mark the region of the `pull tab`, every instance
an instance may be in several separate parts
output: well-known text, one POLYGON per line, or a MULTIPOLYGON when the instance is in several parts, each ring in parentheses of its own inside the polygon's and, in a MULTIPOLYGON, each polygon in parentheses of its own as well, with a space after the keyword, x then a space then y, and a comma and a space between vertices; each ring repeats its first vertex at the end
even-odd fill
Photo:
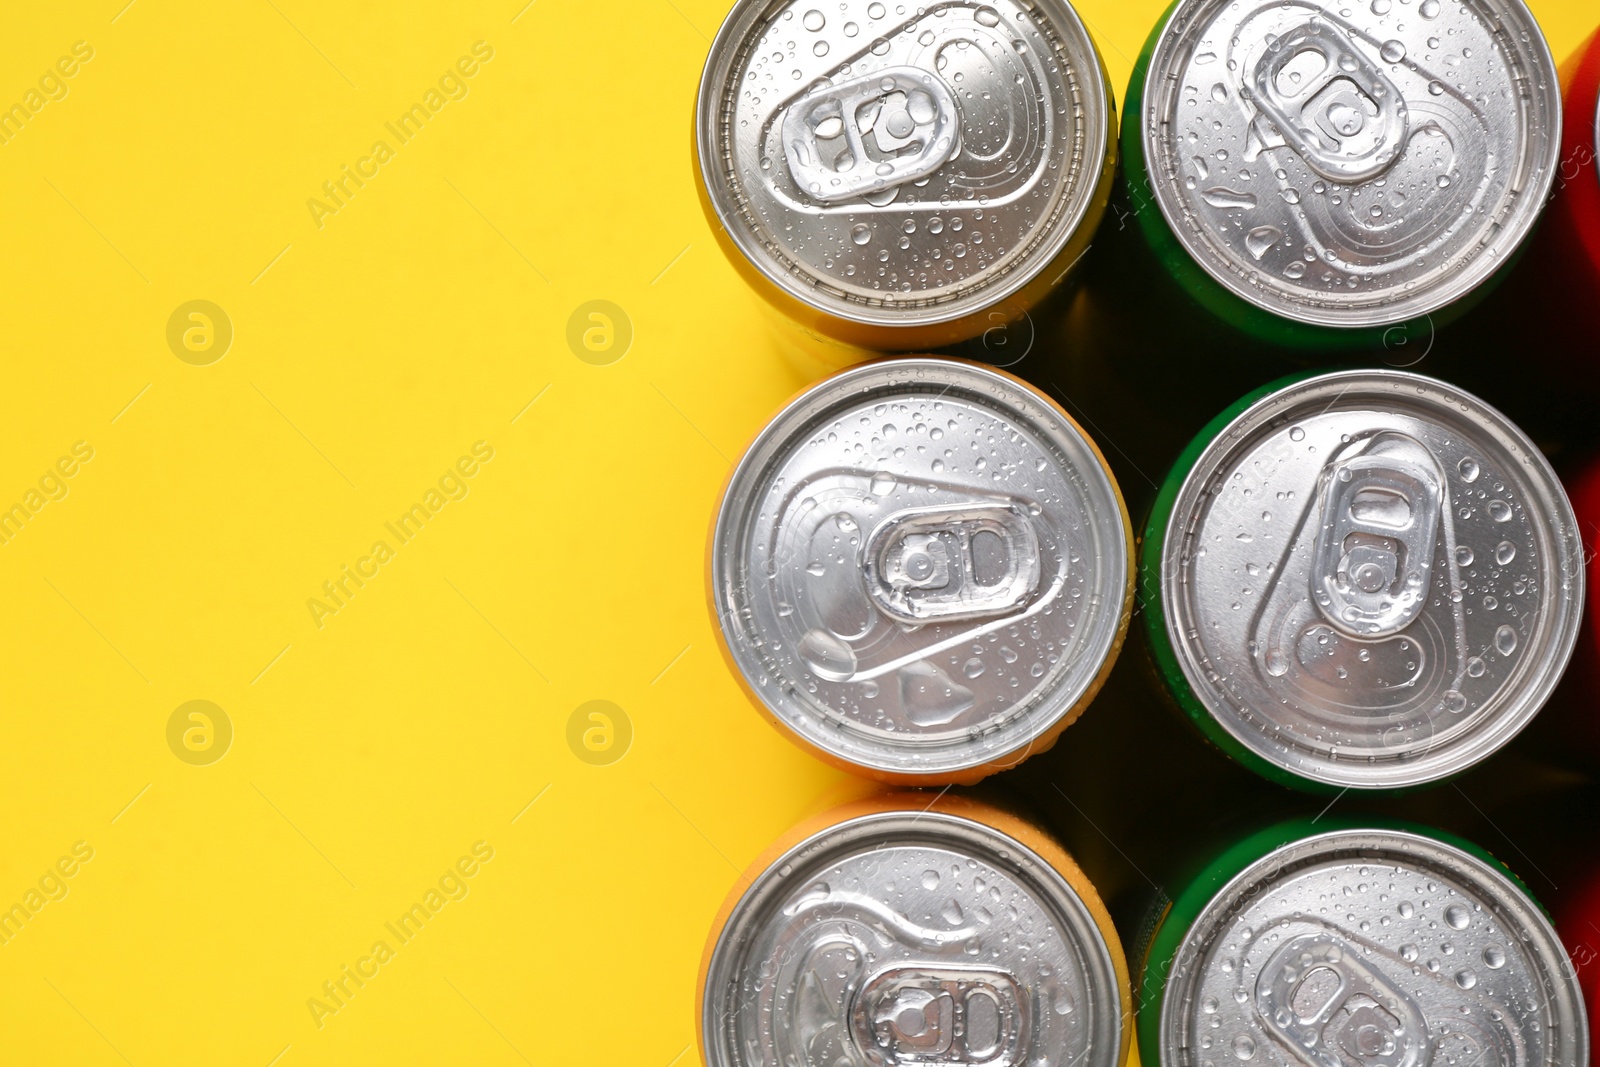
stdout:
POLYGON ((831 204, 925 178, 954 155, 959 146, 959 115, 953 93, 939 76, 917 67, 899 65, 811 91, 789 106, 782 121, 781 136, 792 177, 811 198, 831 204))
POLYGON ((1422 1067, 1429 1053, 1429 1027, 1421 1008, 1412 996, 1362 959, 1358 949, 1331 933, 1300 936, 1288 942, 1262 967, 1255 991, 1255 1008, 1264 1026, 1298 1059, 1311 1067, 1422 1067))
POLYGON ((1372 637, 1393 634, 1407 626, 1424 607, 1437 543, 1443 480, 1431 453, 1420 442, 1398 433, 1377 435, 1362 453, 1333 463, 1326 474, 1321 523, 1315 544, 1311 577, 1313 598, 1331 624, 1351 636, 1372 637))
POLYGON ((1332 182, 1355 183, 1371 180, 1393 164, 1405 147, 1409 112, 1400 90, 1350 41, 1323 24, 1306 24, 1279 36, 1253 70, 1252 101, 1270 119, 1289 146, 1301 156, 1312 170, 1332 182))
POLYGON ((883 970, 863 984, 850 1017, 857 1046, 875 1067, 896 1067, 900 1065, 964 1065, 968 1067, 1010 1067, 1021 1060, 1029 1021, 1029 998, 1015 978, 1002 971, 949 967, 933 968, 900 967, 883 970))
POLYGON ((865 552, 866 590, 880 610, 897 621, 914 624, 998 615, 1019 607, 1036 588, 1040 577, 1039 542, 1031 522, 1022 508, 1012 505, 990 506, 948 505, 904 510, 883 521, 869 537, 865 552))

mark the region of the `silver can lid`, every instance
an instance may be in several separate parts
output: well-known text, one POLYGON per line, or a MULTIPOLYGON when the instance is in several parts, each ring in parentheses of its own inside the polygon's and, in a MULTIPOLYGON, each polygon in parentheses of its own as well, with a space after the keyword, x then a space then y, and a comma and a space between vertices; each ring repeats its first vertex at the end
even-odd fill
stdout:
POLYGON ((1549 193, 1557 170, 1561 106, 1555 65, 1537 23, 1521 0, 1293 0, 1265 5, 1231 0, 1181 0, 1175 7, 1152 54, 1146 79, 1142 138, 1155 200, 1180 242, 1211 276, 1247 301, 1290 320, 1336 327, 1369 327, 1419 318, 1460 299, 1505 264, 1534 224, 1549 193))
POLYGON ((1098 56, 1080 20, 1065 0, 989 0, 921 5, 859 0, 841 2, 740 0, 712 44, 699 91, 696 129, 701 173, 717 217, 745 257, 771 282, 796 299, 840 319, 879 327, 942 324, 992 306, 1030 282, 1064 247, 1095 204, 1111 138, 1112 106, 1098 56))
POLYGON ((1588 1040, 1581 995, 1561 942, 1536 904, 1502 872, 1480 858, 1431 838, 1408 832, 1360 829, 1323 833, 1282 847, 1241 872, 1203 909, 1176 950, 1163 996, 1160 1023, 1161 1063, 1167 1067, 1246 1062, 1331 1067, 1425 1067, 1429 1064, 1565 1067, 1588 1062, 1588 1040))
POLYGON ((1162 547, 1161 595, 1169 638, 1192 690, 1222 728, 1255 753, 1301 777, 1334 786, 1395 789, 1451 776, 1491 754, 1525 726, 1554 688, 1576 641, 1583 605, 1583 550, 1573 509, 1548 462, 1513 423, 1474 396, 1423 376, 1387 370, 1338 372, 1301 380, 1250 405, 1206 446, 1178 491, 1162 547))
POLYGON ((892 812, 849 819, 806 840, 757 877, 729 916, 709 959, 703 1003, 703 1046, 709 1067, 878 1067, 967 1064, 976 1067, 1118 1067, 1121 1054, 1121 998, 1112 954, 1083 900, 1049 864, 1013 838, 978 822, 941 813, 892 812))
POLYGON ((1099 453, 1066 414, 1022 382, 983 366, 948 359, 904 358, 859 365, 814 386, 774 417, 741 459, 724 494, 712 540, 712 590, 724 640, 750 688, 781 722, 806 742, 857 768, 907 780, 957 775, 1026 749, 1094 690, 1125 632, 1131 583, 1129 529, 1119 490, 1099 453))

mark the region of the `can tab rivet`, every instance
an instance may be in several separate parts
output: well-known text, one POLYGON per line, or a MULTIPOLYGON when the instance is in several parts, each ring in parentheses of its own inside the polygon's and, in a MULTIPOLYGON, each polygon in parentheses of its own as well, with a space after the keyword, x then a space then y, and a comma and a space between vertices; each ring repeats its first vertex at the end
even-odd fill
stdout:
POLYGON ((1360 454, 1334 461, 1324 473, 1322 520, 1315 545, 1312 578, 1312 597, 1332 625, 1351 636, 1368 638, 1391 635, 1411 624, 1425 606, 1438 535, 1444 479, 1432 454, 1422 443, 1400 433, 1375 435, 1360 454))
POLYGON ((1404 97, 1394 83, 1356 46, 1325 25, 1308 23, 1286 33, 1274 41, 1252 71, 1251 98, 1289 145, 1319 175, 1332 182, 1359 183, 1373 179, 1392 166, 1406 146, 1409 117, 1404 97))
POLYGON ((960 143, 959 114, 953 93, 939 76, 917 67, 899 65, 810 91, 790 105, 782 120, 782 139, 792 178, 811 198, 828 204, 880 192, 928 177, 956 153, 960 143))
POLYGON ((962 1065, 966 1067, 1010 1067, 1024 1059, 1030 1000, 1017 979, 1004 971, 950 967, 895 967, 882 971, 864 983, 851 1012, 853 1035, 865 1058, 876 1067, 908 1065, 962 1065))
POLYGON ((1041 574, 1039 541, 1032 523, 1021 506, 976 506, 963 504, 907 509, 885 518, 868 539, 864 558, 867 591, 880 611, 898 622, 917 624, 1001 615, 1019 608, 1037 588, 1041 574))
POLYGON ((1428 1022, 1416 999, 1363 959, 1359 950, 1332 934, 1312 934, 1291 939, 1262 967, 1255 991, 1255 1008, 1262 1022, 1298 1060, 1312 1067, 1336 1067, 1343 1064, 1359 1064, 1363 1067, 1423 1067, 1430 1053, 1428 1022))

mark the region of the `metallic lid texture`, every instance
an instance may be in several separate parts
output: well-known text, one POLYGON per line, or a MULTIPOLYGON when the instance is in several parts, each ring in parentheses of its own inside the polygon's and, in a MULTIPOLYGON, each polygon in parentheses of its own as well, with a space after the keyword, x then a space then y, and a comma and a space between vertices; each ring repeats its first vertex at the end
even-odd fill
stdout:
POLYGON ((700 87, 696 124, 700 170, 712 208, 741 254, 773 285, 802 304, 856 324, 911 327, 950 322, 994 305, 1029 284, 1098 208, 1114 120, 1103 68, 1082 22, 1063 0, 991 0, 931 4, 744 0, 735 6, 713 43, 700 87))
POLYGON ((1142 133, 1157 203, 1179 240, 1210 275, 1246 300, 1287 319, 1333 327, 1377 327, 1427 315, 1461 298, 1506 264, 1536 220, 1557 172, 1561 107, 1556 67, 1537 24, 1521 0, 1293 0, 1268 5, 1232 0, 1179 0, 1153 50, 1146 81, 1142 133))
POLYGON ((714 933, 705 967, 701 1009, 702 1049, 709 1067, 879 1067, 958 1064, 990 1067, 1118 1067, 1127 1051, 1125 966, 1099 902, 1068 861, 1066 875, 1047 858, 981 818, 927 809, 925 799, 909 810, 882 810, 845 819, 811 835, 757 874, 714 933), (1073 876, 1091 897, 1087 901, 1065 875, 1073 876))
POLYGON ((1160 1011, 1160 1067, 1256 1061, 1322 1067, 1423 1067, 1428 1064, 1494 1064, 1545 1067, 1586 1063, 1588 1043, 1582 1000, 1564 949, 1543 912, 1503 871, 1461 849, 1423 835, 1395 830, 1350 829, 1319 834, 1285 846, 1250 865, 1217 893, 1188 929, 1171 964, 1160 1011))
POLYGON ((1125 636, 1131 593, 1131 532, 1118 488, 1097 449, 1061 410, 1026 384, 984 366, 949 359, 905 358, 862 365, 825 380, 793 400, 760 434, 732 473, 713 531, 710 591, 727 653, 751 691, 794 738, 835 761, 871 776, 903 781, 968 781, 1045 746, 1099 688, 1125 636))
POLYGON ((1305 378, 1252 403, 1207 444, 1180 486, 1161 546, 1161 609, 1186 682, 1219 726, 1256 755, 1301 777, 1336 787, 1399 788, 1448 777, 1488 756, 1526 725, 1553 689, 1576 642, 1583 602, 1582 546, 1571 506, 1547 460, 1508 420, 1478 399, 1442 382, 1397 371, 1348 371, 1305 378))

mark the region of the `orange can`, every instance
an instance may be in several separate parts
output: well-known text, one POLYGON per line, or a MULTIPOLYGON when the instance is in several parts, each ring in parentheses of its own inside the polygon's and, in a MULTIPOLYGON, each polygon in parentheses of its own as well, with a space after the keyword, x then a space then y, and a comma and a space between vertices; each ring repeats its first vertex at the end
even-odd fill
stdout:
POLYGON ((758 859, 724 903, 710 932, 702 963, 697 1017, 700 1052, 707 1067, 777 1067, 798 1064, 1031 1064, 1120 1067, 1128 1060, 1132 1034, 1131 998, 1125 957, 1105 906, 1076 863, 1048 834, 1021 817, 968 798, 897 793, 851 803, 794 827, 758 859))
POLYGON ((919 356, 873 361, 824 379, 791 400, 756 437, 731 473, 714 520, 708 560, 709 601, 725 657, 750 696, 780 731, 810 752, 853 773, 902 786, 970 784, 1049 748, 1099 691, 1123 644, 1133 605, 1133 536, 1120 489, 1098 446, 1051 398, 1012 376, 975 362, 919 356))

